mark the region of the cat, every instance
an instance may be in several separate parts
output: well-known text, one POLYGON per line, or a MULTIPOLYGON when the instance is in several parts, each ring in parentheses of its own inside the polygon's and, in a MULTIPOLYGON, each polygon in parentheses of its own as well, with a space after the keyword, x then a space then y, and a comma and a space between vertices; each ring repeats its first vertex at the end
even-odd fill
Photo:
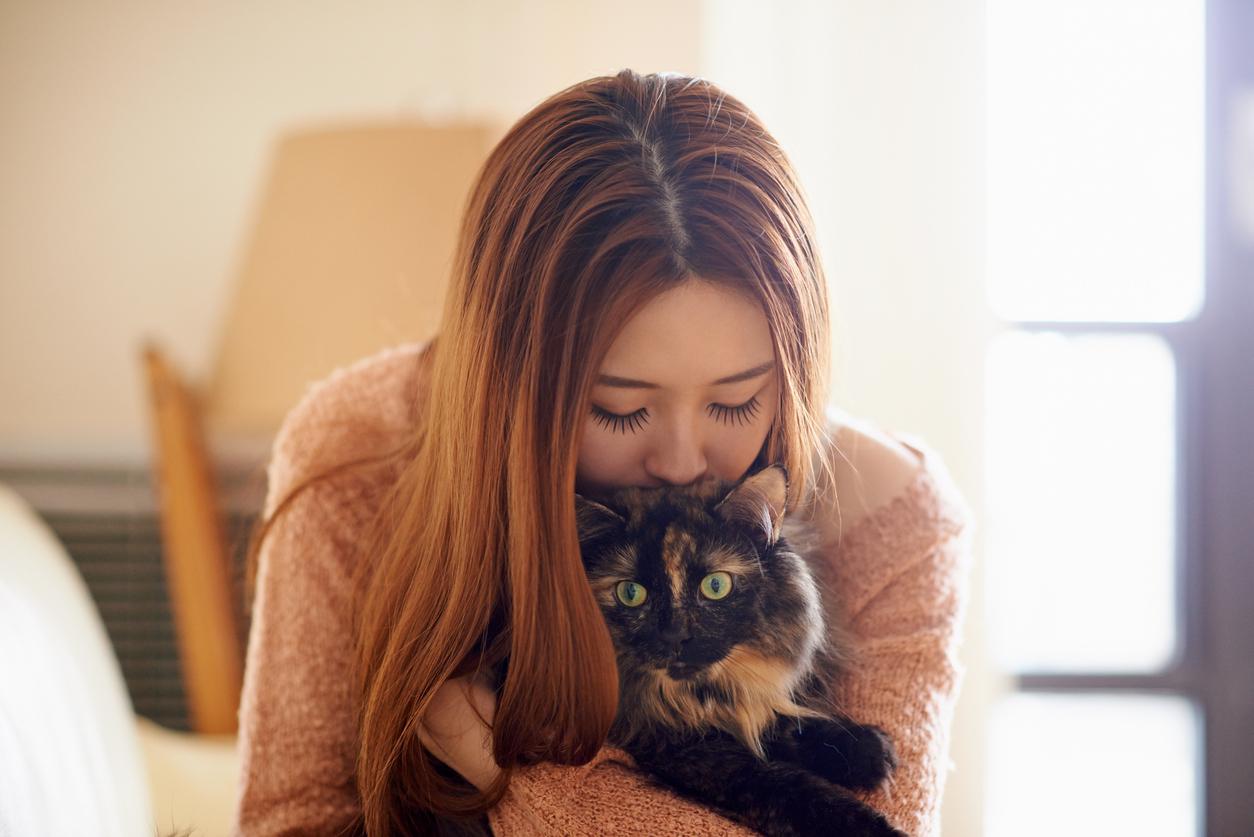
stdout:
POLYGON ((602 496, 575 495, 581 554, 591 588, 602 610, 616 648, 620 682, 619 709, 607 740, 628 752, 646 776, 767 835, 905 835, 849 791, 878 787, 898 765, 891 738, 880 727, 859 724, 835 712, 824 696, 849 659, 849 636, 824 613, 835 610, 821 564, 802 557, 817 546, 816 530, 806 521, 785 515, 789 475, 781 464, 770 464, 732 483, 711 477, 688 486, 624 488, 602 496))

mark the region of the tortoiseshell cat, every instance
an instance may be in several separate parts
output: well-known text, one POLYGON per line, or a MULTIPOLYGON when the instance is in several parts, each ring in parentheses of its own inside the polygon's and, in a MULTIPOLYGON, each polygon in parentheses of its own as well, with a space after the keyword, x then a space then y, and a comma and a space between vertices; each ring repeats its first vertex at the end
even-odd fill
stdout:
POLYGON ((602 609, 618 653, 621 701, 608 741, 630 752, 640 769, 682 795, 705 804, 768 835, 905 835, 847 790, 876 788, 898 764, 893 747, 884 730, 833 714, 823 698, 847 654, 843 631, 825 620, 829 589, 802 555, 816 543, 811 525, 786 515, 787 473, 776 463, 732 483, 711 478, 688 487, 625 488, 597 499, 576 495, 581 551, 589 582, 602 609))

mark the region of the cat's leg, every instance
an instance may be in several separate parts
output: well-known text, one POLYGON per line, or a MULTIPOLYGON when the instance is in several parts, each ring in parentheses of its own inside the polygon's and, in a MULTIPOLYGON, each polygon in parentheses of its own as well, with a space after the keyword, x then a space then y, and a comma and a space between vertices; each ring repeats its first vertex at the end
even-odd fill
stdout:
POLYGON ((780 716, 763 741, 768 757, 773 760, 784 760, 798 764, 829 781, 849 788, 869 790, 878 787, 897 765, 897 757, 889 736, 878 726, 859 724, 844 716, 837 715, 830 719, 780 716))
POLYGON ((906 837, 904 833, 892 827, 880 813, 856 798, 850 791, 826 781, 800 765, 786 761, 763 761, 732 736, 713 730, 703 737, 665 738, 626 746, 640 768, 647 774, 689 799, 720 809, 729 816, 771 837, 798 837, 837 834, 847 837, 906 837))

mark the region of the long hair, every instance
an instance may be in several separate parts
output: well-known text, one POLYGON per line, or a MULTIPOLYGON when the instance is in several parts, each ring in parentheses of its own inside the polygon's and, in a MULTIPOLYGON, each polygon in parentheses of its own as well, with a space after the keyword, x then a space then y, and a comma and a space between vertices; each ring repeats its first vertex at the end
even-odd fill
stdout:
POLYGON ((576 83, 546 99, 517 121, 491 151, 474 182, 462 215, 440 333, 431 347, 421 418, 402 448, 338 467, 298 485, 254 533, 246 574, 249 603, 261 540, 289 500, 309 485, 346 467, 388 461, 395 473, 358 545, 353 596, 359 717, 356 780, 362 807, 357 833, 380 835, 421 830, 479 815, 501 800, 515 768, 542 760, 573 765, 586 763, 602 747, 617 708, 618 683, 613 645, 581 566, 574 505, 575 468, 593 380, 610 345, 630 316, 656 295, 697 277, 755 301, 769 322, 781 382, 778 410, 757 462, 783 462, 800 496, 810 496, 827 464, 825 412, 830 346, 827 290, 803 189, 782 149, 748 107, 702 77, 622 71, 576 83), (491 747, 502 776, 483 793, 447 770, 422 744, 417 732, 438 686, 508 659, 508 674, 497 700, 491 747))

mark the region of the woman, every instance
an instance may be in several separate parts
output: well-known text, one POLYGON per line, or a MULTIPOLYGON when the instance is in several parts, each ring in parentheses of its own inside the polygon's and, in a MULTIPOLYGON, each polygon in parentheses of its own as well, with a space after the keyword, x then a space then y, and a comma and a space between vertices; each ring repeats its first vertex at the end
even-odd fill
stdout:
POLYGON ((969 511, 935 453, 825 411, 829 345, 826 285, 803 192, 786 157, 751 111, 704 79, 626 70, 562 89, 519 120, 492 151, 474 185, 463 218, 439 337, 392 349, 331 375, 290 413, 275 444, 265 516, 250 548, 248 578, 256 592, 241 709, 238 827, 243 834, 452 832, 460 822, 472 833, 749 833, 746 829, 645 781, 625 754, 603 744, 616 708, 617 678, 611 640, 584 577, 576 535, 573 494, 629 485, 685 484, 710 474, 733 480, 765 462, 783 462, 799 499, 795 508, 823 528, 863 653, 856 674, 833 689, 833 698, 858 721, 879 724, 893 735, 901 762, 891 786, 863 797, 912 835, 935 829, 951 713, 959 678, 954 655, 965 594, 969 511), (483 687, 476 671, 508 656, 510 677, 496 696, 483 687))

